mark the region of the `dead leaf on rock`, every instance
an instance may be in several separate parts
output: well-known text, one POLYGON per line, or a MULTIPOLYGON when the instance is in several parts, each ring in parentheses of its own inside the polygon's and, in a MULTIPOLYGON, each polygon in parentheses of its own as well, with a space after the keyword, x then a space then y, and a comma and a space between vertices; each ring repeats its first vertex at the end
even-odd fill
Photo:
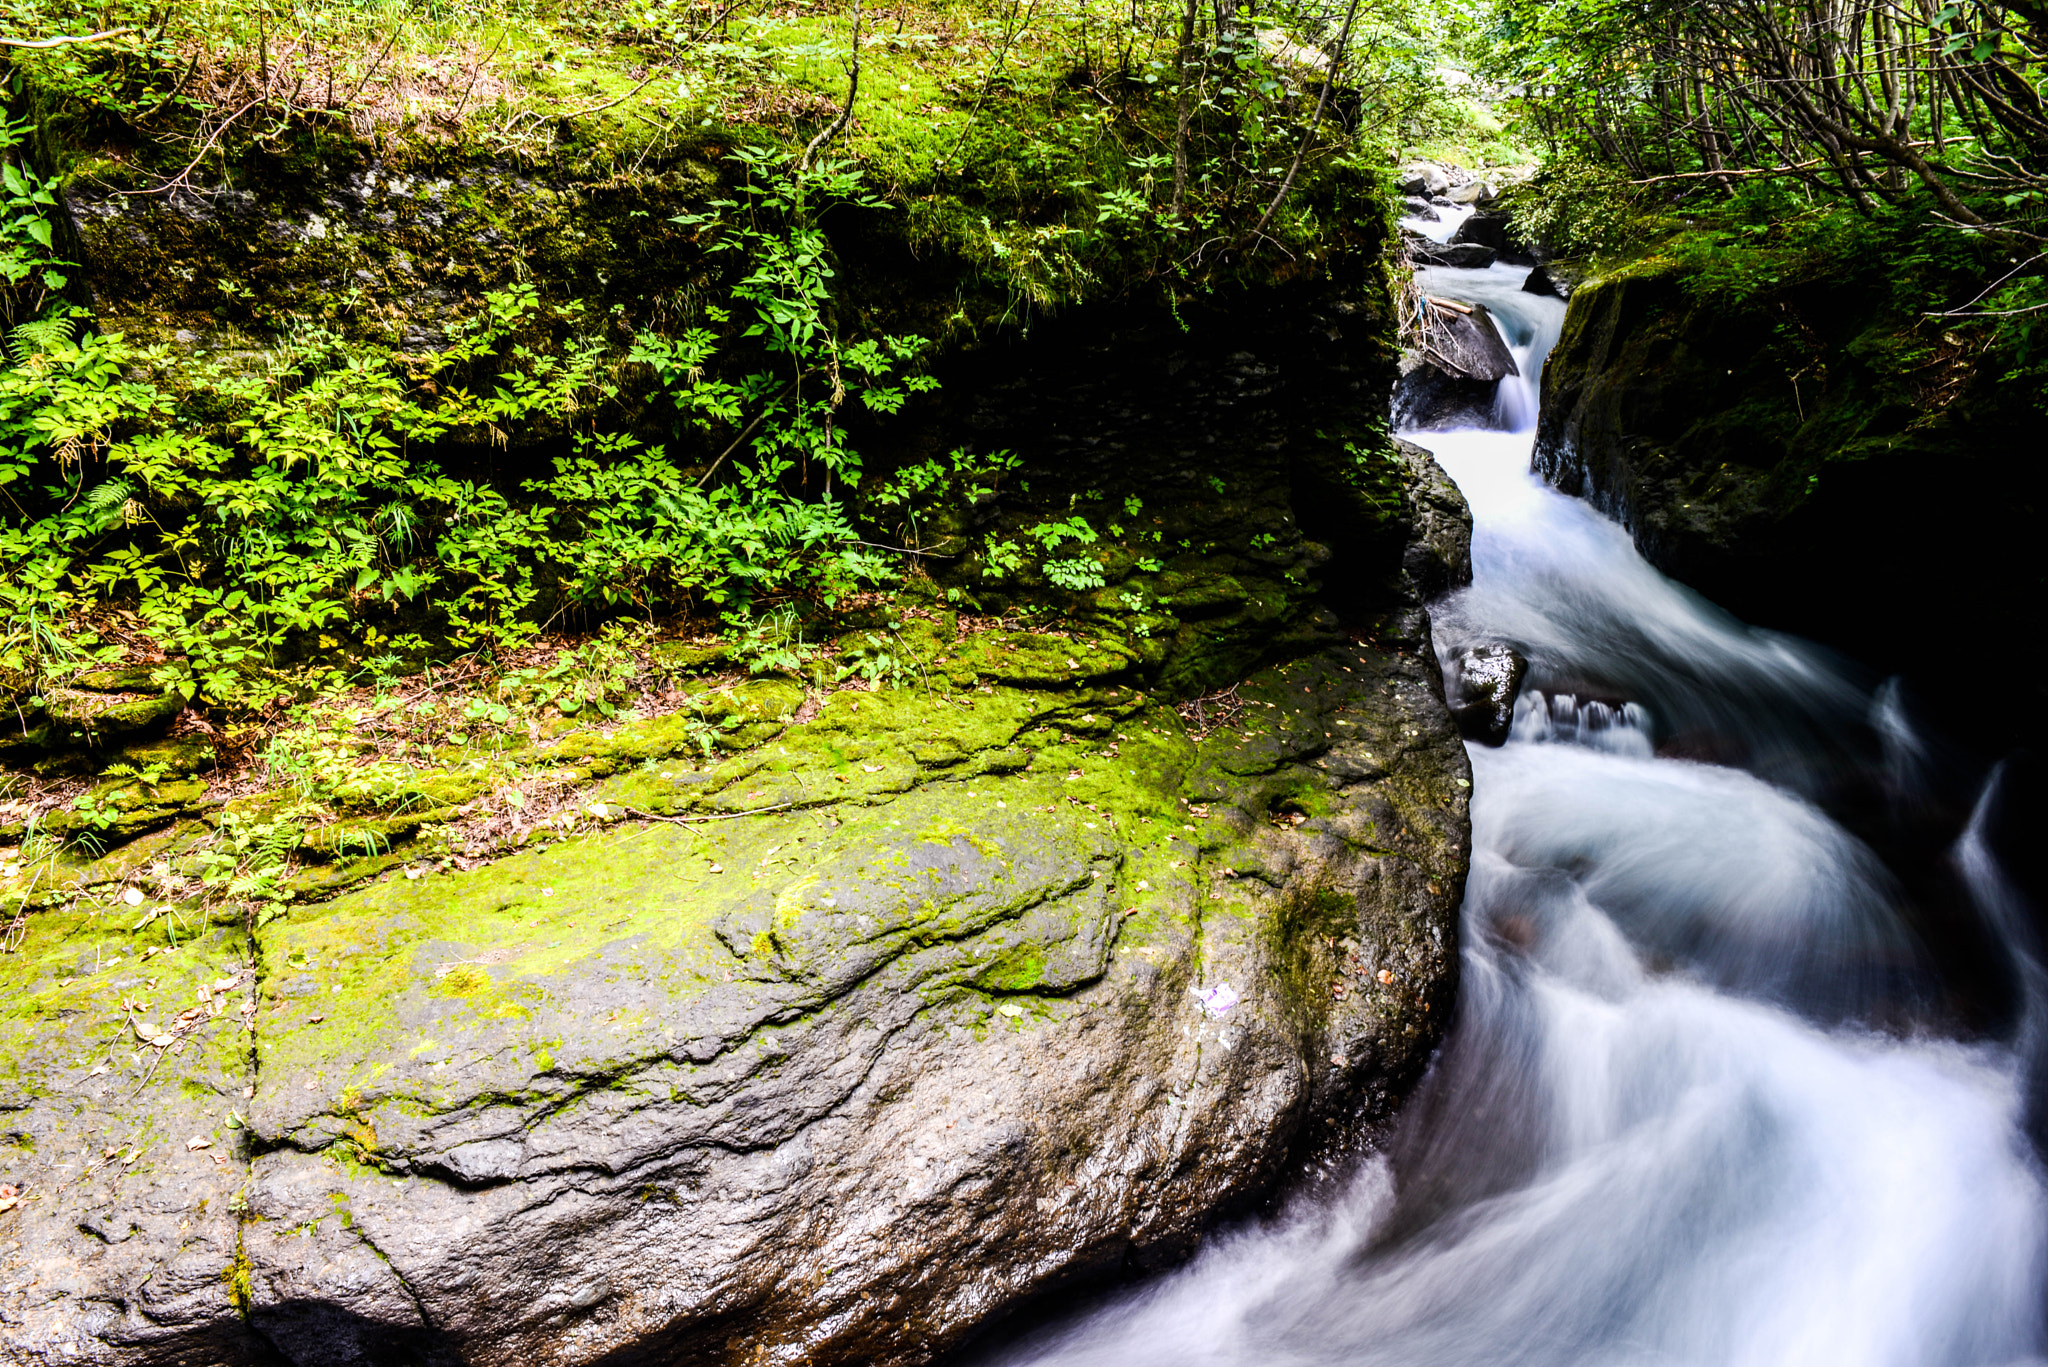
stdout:
POLYGON ((190 1151, 196 1151, 211 1148, 211 1141, 203 1137, 193 1137, 187 1141, 186 1148, 190 1151))

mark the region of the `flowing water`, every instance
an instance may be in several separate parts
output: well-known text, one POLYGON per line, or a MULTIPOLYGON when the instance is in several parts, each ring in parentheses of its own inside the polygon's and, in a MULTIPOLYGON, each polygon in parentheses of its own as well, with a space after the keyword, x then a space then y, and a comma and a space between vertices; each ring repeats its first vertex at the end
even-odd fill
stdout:
POLYGON ((1478 639, 1512 641, 1530 660, 1529 684, 1504 747, 1472 747, 1474 858, 1463 914, 1464 968, 1459 1019, 1385 1154, 1281 1218, 1215 1241, 1191 1266, 1006 1349, 1001 1363, 1115 1367, 1284 1367, 1306 1363, 1438 1367, 1781 1364, 1971 1367, 2041 1362, 2047 1199, 2022 1121, 2028 1047, 2048 1030, 2028 916, 1972 819, 1951 858, 1990 935, 2007 945, 2023 1005, 2014 1044, 1946 1039, 1930 1006, 1940 991, 1906 894, 1883 860, 1827 812, 1847 773, 1881 773, 1892 802, 1911 803, 1926 752, 1889 689, 1869 690, 1813 646, 1746 627, 1645 564, 1622 529, 1529 473, 1538 379, 1564 306, 1518 291, 1525 271, 1427 271, 1429 293, 1488 304, 1524 373, 1503 383, 1499 430, 1416 433, 1465 492, 1475 516, 1474 583, 1434 613, 1440 653, 1478 639))

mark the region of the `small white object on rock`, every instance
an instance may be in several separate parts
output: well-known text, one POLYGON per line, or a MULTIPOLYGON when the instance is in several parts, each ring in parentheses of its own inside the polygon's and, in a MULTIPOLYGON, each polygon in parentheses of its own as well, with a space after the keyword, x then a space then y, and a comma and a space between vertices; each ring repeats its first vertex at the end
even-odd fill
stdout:
POLYGON ((1224 1016, 1242 1001, 1241 996, 1229 983, 1225 982, 1209 988, 1191 990, 1205 1014, 1217 1018, 1224 1016))

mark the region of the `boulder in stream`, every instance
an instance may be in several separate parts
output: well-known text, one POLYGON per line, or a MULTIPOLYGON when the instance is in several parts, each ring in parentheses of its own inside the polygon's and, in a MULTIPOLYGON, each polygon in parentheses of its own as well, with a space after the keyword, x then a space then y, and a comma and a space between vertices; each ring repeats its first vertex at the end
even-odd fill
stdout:
POLYGON ((1565 300, 1569 300, 1571 289, 1569 277, 1551 269, 1548 264, 1539 264, 1531 270, 1522 287, 1523 292, 1565 300))
POLYGON ((1533 264, 1545 253, 1522 239, 1515 229, 1512 217, 1506 212, 1488 209, 1475 212, 1467 217, 1450 239, 1450 246, 1476 244, 1493 249, 1500 260, 1515 264, 1533 264))
POLYGON ((1440 430, 1456 427, 1489 427, 1494 425, 1497 381, 1520 372, 1485 306, 1427 298, 1420 348, 1405 355, 1393 399, 1393 423, 1398 430, 1440 430))
POLYGON ((1483 269, 1493 264, 1498 255, 1495 249, 1476 243, 1438 243, 1416 236, 1407 239, 1408 256, 1414 264, 1469 269, 1483 269))
POLYGON ((1498 641, 1464 647, 1451 658, 1446 669, 1446 694, 1453 717, 1464 737, 1495 748, 1506 741, 1513 719, 1515 703, 1527 673, 1526 658, 1512 646, 1498 641))
POLYGON ((1451 189, 1451 180, 1443 168, 1431 163, 1418 163, 1402 168, 1400 175, 1399 188, 1402 194, 1431 197, 1444 197, 1451 189))

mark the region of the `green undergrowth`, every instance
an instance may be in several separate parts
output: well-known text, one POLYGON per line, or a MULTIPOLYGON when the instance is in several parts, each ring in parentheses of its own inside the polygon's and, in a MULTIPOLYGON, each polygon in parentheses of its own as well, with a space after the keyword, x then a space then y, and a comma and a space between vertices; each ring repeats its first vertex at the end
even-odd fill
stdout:
MULTIPOLYGON (((51 30, 129 20, 139 32, 104 45, 13 54, 14 105, 39 125, 39 160, 88 194, 242 178, 278 201, 321 196, 325 178, 368 156, 389 176, 521 172, 553 190, 629 199, 697 192, 730 150, 755 143, 794 153, 838 116, 857 56, 860 82, 842 144, 898 218, 893 236, 921 257, 940 259, 1011 312, 1055 308, 1148 280, 1197 291, 1249 274, 1299 270, 1385 238, 1383 167, 1395 147, 1463 121, 1434 69, 1439 8, 1368 4, 1351 30, 1345 93, 1325 101, 1314 60, 1338 38, 1329 15, 1289 6, 1236 17, 1224 30, 1203 10, 1185 55, 1179 9, 1149 4, 1112 16, 1079 4, 904 3, 881 13, 807 3, 724 7, 716 24, 691 7, 607 1, 449 4, 411 15, 303 2, 264 19, 256 6, 227 2, 149 11, 39 0, 20 19, 51 30), (263 83, 265 117, 223 122, 231 92, 263 83), (218 125, 218 138, 196 162, 189 148, 218 125)), ((256 295, 259 306, 264 280, 231 281, 256 295)))

